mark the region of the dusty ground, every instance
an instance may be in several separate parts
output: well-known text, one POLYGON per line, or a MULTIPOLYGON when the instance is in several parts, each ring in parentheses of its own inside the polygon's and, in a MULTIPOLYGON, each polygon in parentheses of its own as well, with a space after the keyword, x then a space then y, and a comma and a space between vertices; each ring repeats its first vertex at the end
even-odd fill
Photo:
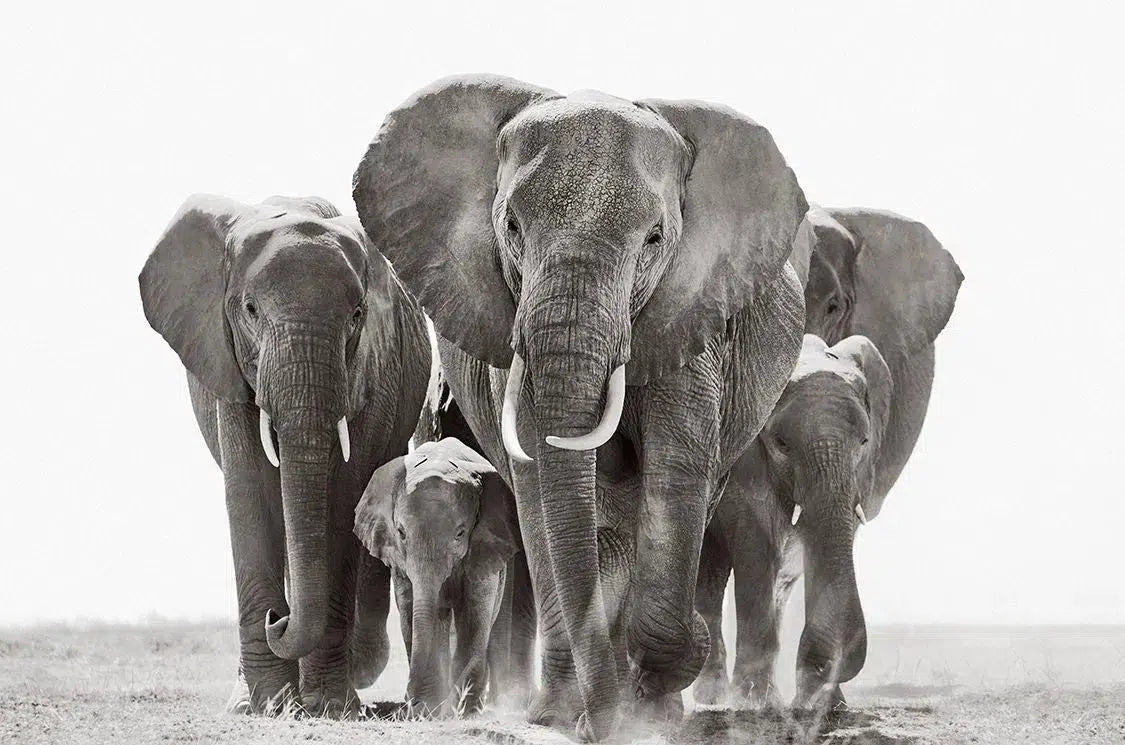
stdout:
MULTIPOLYGON (((437 741, 504 745, 567 742, 561 735, 523 725, 517 716, 487 715, 470 722, 417 723, 269 720, 221 713, 235 673, 236 648, 233 624, 151 624, 140 626, 43 627, 0 630, 0 740, 24 743, 355 743, 418 744, 437 741)), ((870 658, 862 676, 844 689, 854 709, 821 741, 829 743, 1125 743, 1125 628, 1004 629, 927 627, 874 629, 870 637, 870 658)), ((618 740, 638 744, 784 742, 795 724, 777 717, 704 709, 691 714, 679 728, 660 732, 629 733, 618 740)), ((400 699, 404 686, 405 669, 399 650, 378 685, 363 694, 367 701, 400 699)))

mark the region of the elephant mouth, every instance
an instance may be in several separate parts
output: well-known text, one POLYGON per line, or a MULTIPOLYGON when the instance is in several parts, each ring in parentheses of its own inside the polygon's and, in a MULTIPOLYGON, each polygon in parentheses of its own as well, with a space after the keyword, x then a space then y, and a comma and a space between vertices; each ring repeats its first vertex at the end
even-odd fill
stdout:
MULTIPOLYGON (((579 451, 594 450, 607 442, 617 430, 624 407, 626 370, 622 363, 613 371, 608 380, 606 395, 606 403, 598 422, 589 432, 574 436, 547 435, 544 442, 559 449, 579 451)), ((516 425, 519 408, 519 399, 524 387, 525 363, 519 354, 515 352, 504 392, 501 421, 502 439, 506 451, 516 462, 527 463, 533 460, 523 449, 519 441, 516 425)))
MULTIPOLYGON (((275 468, 280 466, 278 435, 271 418, 264 409, 259 409, 259 432, 262 448, 268 460, 275 468)), ((349 427, 346 416, 342 416, 336 425, 336 429, 342 457, 345 463, 349 462, 351 449, 349 427)))

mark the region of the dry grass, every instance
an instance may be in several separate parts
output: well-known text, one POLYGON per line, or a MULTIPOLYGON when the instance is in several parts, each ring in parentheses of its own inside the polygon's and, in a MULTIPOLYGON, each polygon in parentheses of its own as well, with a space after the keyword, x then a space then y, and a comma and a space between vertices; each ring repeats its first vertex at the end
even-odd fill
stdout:
MULTIPOLYGON (((235 631, 231 625, 154 623, 142 626, 42 627, 0 631, 0 740, 24 743, 387 743, 451 742, 514 745, 568 741, 562 735, 523 724, 519 715, 487 713, 473 720, 453 722, 391 721, 341 722, 248 717, 223 714, 222 707, 233 682, 236 663, 235 631)), ((1125 743, 1125 681, 1125 634, 1124 630, 916 629, 873 630, 871 657, 862 677, 845 689, 854 708, 820 741, 834 743, 1125 743)), ((686 743, 786 742, 802 725, 783 716, 700 709, 677 728, 631 730, 618 741, 648 744, 686 743)), ((377 686, 363 693, 367 701, 400 699, 407 671, 400 651, 377 686)))

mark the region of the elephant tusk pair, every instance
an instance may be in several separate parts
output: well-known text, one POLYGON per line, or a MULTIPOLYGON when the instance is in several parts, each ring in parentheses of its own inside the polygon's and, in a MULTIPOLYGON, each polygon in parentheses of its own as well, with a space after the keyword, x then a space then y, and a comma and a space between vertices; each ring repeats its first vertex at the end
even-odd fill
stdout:
MULTIPOLYGON (((264 410, 260 409, 259 426, 259 431, 262 447, 269 462, 275 467, 280 467, 280 460, 274 445, 272 434, 272 425, 270 417, 264 410)), ((346 417, 342 417, 337 423, 337 432, 344 462, 348 462, 350 458, 350 437, 346 417)))
MULTIPOLYGON (((550 435, 545 438, 546 443, 557 448, 571 450, 593 450, 607 442, 616 430, 622 414, 625 394, 625 366, 621 365, 614 370, 609 379, 606 404, 600 420, 593 430, 583 435, 572 437, 562 437, 550 435)), ((532 458, 527 455, 520 445, 516 426, 520 395, 522 391, 525 366, 521 357, 515 353, 505 388, 501 419, 501 431, 504 447, 513 460, 523 463, 531 462, 532 458)))

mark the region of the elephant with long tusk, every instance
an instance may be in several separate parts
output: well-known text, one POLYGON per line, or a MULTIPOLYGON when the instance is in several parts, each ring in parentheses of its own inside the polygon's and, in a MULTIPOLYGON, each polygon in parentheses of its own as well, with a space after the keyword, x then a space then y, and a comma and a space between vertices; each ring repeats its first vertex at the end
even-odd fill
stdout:
POLYGON ((254 206, 218 196, 198 195, 187 199, 157 244, 139 277, 145 317, 179 355, 188 373, 189 390, 199 426, 224 475, 240 617, 240 679, 230 705, 233 710, 279 710, 295 699, 311 712, 338 715, 356 711, 358 702, 348 671, 378 672, 387 661, 386 617, 390 594, 388 570, 361 551, 352 531, 353 511, 375 468, 406 451, 424 396, 432 356, 423 313, 357 223, 320 198, 272 198, 254 206), (365 636, 352 637, 353 618, 367 617, 365 636), (356 569, 365 577, 357 594, 356 569))
POLYGON ((799 351, 803 306, 799 281, 786 261, 808 204, 767 129, 727 107, 696 101, 630 101, 587 90, 568 96, 506 77, 472 75, 438 80, 388 115, 353 177, 353 195, 364 226, 432 316, 450 386, 484 453, 514 492, 539 613, 542 642, 542 687, 528 709, 531 722, 563 725, 584 740, 601 740, 614 732, 626 700, 646 714, 673 715, 682 710, 680 691, 693 681, 708 653, 708 633, 694 606, 695 578, 704 526, 735 460, 751 442, 782 389, 799 351))

